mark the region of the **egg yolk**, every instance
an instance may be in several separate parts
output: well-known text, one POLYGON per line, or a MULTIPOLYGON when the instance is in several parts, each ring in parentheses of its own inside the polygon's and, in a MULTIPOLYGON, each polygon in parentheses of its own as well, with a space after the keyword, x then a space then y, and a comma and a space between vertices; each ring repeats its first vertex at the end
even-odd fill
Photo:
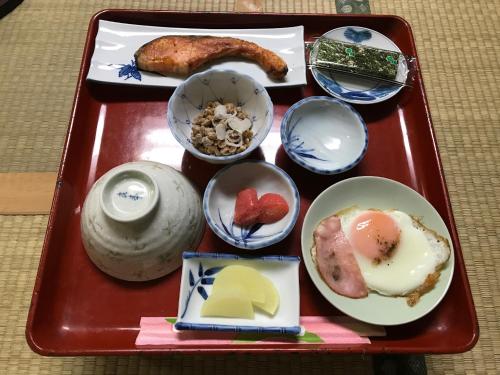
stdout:
POLYGON ((376 262, 380 262, 382 259, 390 257, 392 252, 399 242, 400 234, 400 229, 394 219, 384 212, 378 211, 366 211, 355 218, 351 225, 350 237, 351 245, 366 257, 376 262))

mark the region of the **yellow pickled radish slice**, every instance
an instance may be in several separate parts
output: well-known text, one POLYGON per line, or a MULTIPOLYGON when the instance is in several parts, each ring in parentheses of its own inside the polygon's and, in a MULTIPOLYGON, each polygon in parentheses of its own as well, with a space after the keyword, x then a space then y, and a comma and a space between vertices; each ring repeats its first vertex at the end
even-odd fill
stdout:
POLYGON ((241 286, 237 285, 233 285, 217 291, 212 291, 212 293, 209 297, 203 304, 201 310, 201 317, 224 317, 231 318, 254 319, 254 311, 252 303, 241 286))
POLYGON ((241 286, 244 290, 245 295, 249 298, 254 306, 271 315, 275 314, 279 306, 279 295, 273 283, 266 277, 251 267, 238 265, 232 265, 224 268, 216 277, 213 285, 212 294, 222 290, 227 289, 237 285, 241 286))
POLYGON ((244 292, 253 303, 265 303, 265 292, 261 287, 261 283, 259 282, 262 276, 259 272, 252 268, 246 266, 236 265, 231 265, 222 269, 216 277, 213 286, 212 293, 222 289, 230 288, 231 286, 238 285, 244 288, 244 292))
POLYGON ((263 276, 265 280, 263 284, 266 296, 264 303, 254 302, 254 306, 255 306, 267 313, 271 315, 275 315, 279 307, 280 298, 278 292, 274 286, 271 281, 263 276))

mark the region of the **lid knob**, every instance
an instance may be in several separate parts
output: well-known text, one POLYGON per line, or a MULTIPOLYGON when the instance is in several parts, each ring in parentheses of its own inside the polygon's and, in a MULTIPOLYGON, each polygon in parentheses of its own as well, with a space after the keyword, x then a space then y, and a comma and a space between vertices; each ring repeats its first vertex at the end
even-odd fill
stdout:
POLYGON ((100 196, 100 204, 102 209, 107 216, 116 221, 123 222, 132 222, 144 218, 154 209, 158 202, 159 198, 159 189, 156 182, 151 176, 144 172, 134 169, 129 169, 118 172, 109 178, 105 183, 100 196))

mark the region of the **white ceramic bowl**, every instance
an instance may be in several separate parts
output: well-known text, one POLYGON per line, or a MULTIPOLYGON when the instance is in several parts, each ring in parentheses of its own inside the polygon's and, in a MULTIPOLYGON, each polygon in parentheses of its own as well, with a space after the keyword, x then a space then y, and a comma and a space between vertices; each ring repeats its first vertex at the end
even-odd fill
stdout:
POLYGON ((209 182, 205 191, 203 199, 203 210, 210 228, 224 241, 239 248, 252 250, 269 246, 280 241, 286 237, 293 228, 297 219, 300 207, 300 199, 296 185, 286 172, 272 164, 261 161, 250 160, 237 163, 227 167, 218 172, 209 182), (284 218, 277 222, 265 225, 257 224, 249 228, 241 228, 233 223, 235 202, 238 192, 248 187, 254 187, 259 197, 266 193, 280 193, 289 205, 289 212, 284 218))
POLYGON ((321 174, 336 174, 344 172, 352 168, 360 162, 365 155, 368 145, 368 131, 365 123, 360 114, 349 105, 339 100, 330 97, 320 96, 313 96, 301 100, 290 107, 283 118, 281 125, 281 140, 286 152, 293 161, 310 171, 321 174))
POLYGON ((176 140, 188 151, 197 158, 216 164, 226 164, 244 158, 259 146, 267 135, 272 125, 273 119, 273 104, 265 88, 251 77, 229 70, 210 70, 190 76, 184 83, 176 88, 169 101, 167 116, 168 124, 176 140), (191 142, 191 127, 194 119, 210 101, 231 102, 241 107, 249 116, 252 123, 252 130, 254 135, 249 147, 244 151, 235 155, 223 156, 207 155, 195 148, 191 142))
POLYGON ((200 197, 187 178, 177 171, 163 164, 145 161, 123 164, 110 170, 95 183, 89 192, 84 203, 81 215, 81 229, 83 244, 90 258, 99 269, 108 274, 120 279, 132 281, 143 281, 158 278, 171 272, 181 265, 183 251, 196 249, 203 235, 204 224, 200 197))

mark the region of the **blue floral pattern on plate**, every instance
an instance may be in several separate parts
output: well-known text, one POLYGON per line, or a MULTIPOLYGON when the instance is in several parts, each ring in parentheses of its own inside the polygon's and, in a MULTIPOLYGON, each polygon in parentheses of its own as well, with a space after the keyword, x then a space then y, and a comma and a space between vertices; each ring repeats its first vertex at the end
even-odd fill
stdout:
POLYGON ((118 72, 118 77, 124 77, 125 81, 131 78, 137 79, 136 80, 140 81, 142 80, 142 76, 140 72, 137 67, 136 63, 134 59, 132 59, 130 64, 121 64, 115 69, 119 69, 118 72))
POLYGON ((364 29, 359 31, 356 30, 351 27, 347 27, 345 31, 344 30, 344 35, 347 39, 356 43, 360 43, 364 41, 368 40, 372 38, 372 34, 368 29, 364 29))
MULTIPOLYGON (((347 102, 361 104, 367 104, 376 103, 388 99, 401 90, 403 86, 384 83, 379 83, 369 80, 360 80, 361 89, 354 90, 346 87, 338 82, 342 74, 313 68, 311 70, 314 78, 321 87, 331 95, 347 102)), ((389 39, 383 35, 371 29, 359 27, 349 27, 338 28, 324 34, 325 37, 336 39, 344 41, 364 44, 363 43, 370 40, 371 45, 378 45, 383 44, 386 49, 399 50, 395 44, 389 39)))
POLYGON ((380 84, 371 89, 360 91, 352 91, 342 86, 333 78, 331 74, 320 72, 318 72, 316 78, 322 87, 328 92, 334 96, 339 97, 347 101, 358 101, 367 102, 376 101, 394 92, 395 89, 400 89, 400 86, 388 84, 380 84))
POLYGON ((218 211, 219 221, 225 234, 234 240, 236 244, 241 244, 247 245, 252 242, 261 239, 270 237, 276 234, 261 235, 255 233, 264 225, 261 223, 257 223, 249 227, 244 227, 236 226, 234 222, 232 216, 229 223, 224 223, 219 209, 218 211), (235 229, 235 225, 239 230, 239 234, 237 229, 235 229))

